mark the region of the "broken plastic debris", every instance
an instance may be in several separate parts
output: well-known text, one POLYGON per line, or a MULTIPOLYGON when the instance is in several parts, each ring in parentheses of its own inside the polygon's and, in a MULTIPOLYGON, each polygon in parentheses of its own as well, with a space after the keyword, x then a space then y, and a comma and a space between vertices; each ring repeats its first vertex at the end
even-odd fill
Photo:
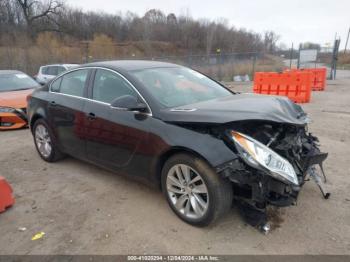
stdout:
POLYGON ((323 173, 322 163, 318 165, 320 165, 320 169, 321 169, 324 180, 324 182, 322 179, 320 175, 316 170, 315 165, 310 168, 309 170, 309 174, 311 178, 312 178, 319 188, 324 198, 324 199, 328 199, 330 197, 330 193, 325 189, 325 185, 326 179, 324 172, 323 173))
POLYGON ((242 76, 241 79, 241 80, 245 82, 249 82, 250 80, 249 75, 245 74, 247 75, 242 76))
POLYGON ((31 241, 32 240, 37 240, 42 238, 45 234, 45 232, 40 232, 36 234, 32 237, 31 241))
POLYGON ((233 77, 233 81, 236 82, 249 82, 250 80, 249 75, 245 74, 247 75, 237 75, 233 77))
POLYGON ((23 232, 26 231, 27 228, 25 227, 19 227, 18 230, 19 231, 23 232))
POLYGON ((261 230, 265 235, 269 233, 271 229, 271 228, 270 224, 267 223, 261 226, 261 230))
POLYGON ((233 81, 236 82, 242 82, 241 76, 237 75, 233 77, 233 81))

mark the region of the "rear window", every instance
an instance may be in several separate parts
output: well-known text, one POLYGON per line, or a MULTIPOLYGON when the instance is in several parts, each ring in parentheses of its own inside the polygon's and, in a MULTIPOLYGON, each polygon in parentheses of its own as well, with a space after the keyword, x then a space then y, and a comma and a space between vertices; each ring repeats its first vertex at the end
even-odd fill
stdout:
POLYGON ((21 90, 30 89, 35 87, 39 84, 27 75, 19 72, 20 73, 10 74, 0 74, 0 92, 21 90))
POLYGON ((58 75, 58 67, 56 66, 50 66, 49 68, 48 66, 47 75, 51 75, 54 76, 58 75))
POLYGON ((51 86, 51 91, 54 92, 59 92, 61 83, 62 82, 62 78, 63 77, 59 78, 52 83, 51 86))
POLYGON ((57 75, 62 73, 62 72, 66 71, 66 68, 62 66, 58 66, 57 69, 57 75))
POLYGON ((66 74, 61 77, 60 77, 51 84, 51 91, 74 96, 82 97, 84 93, 85 84, 88 76, 89 69, 80 69, 66 74))
POLYGON ((50 68, 46 67, 42 67, 41 69, 41 73, 47 75, 48 75, 48 69, 50 68))

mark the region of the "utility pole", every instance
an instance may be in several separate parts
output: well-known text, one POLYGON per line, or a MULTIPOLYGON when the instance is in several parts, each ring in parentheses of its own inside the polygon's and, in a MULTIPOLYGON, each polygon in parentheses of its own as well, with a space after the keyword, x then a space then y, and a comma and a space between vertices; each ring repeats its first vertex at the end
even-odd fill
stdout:
POLYGON ((332 56, 332 60, 330 76, 330 80, 335 80, 336 76, 337 65, 338 55, 339 48, 340 44, 340 39, 336 39, 334 43, 333 53, 332 56))
POLYGON ((87 40, 82 41, 80 42, 83 50, 83 55, 82 59, 83 63, 88 63, 89 61, 89 41, 87 40))
POLYGON ((253 59, 252 74, 252 79, 254 79, 256 65, 257 57, 257 53, 255 53, 253 59))
POLYGON ((346 51, 349 39, 350 33, 350 27, 349 29, 346 42, 344 50, 344 54, 346 54, 346 51))
POLYGON ((297 65, 297 69, 300 69, 300 54, 302 49, 302 45, 300 42, 299 47, 299 51, 297 65))
POLYGON ((294 49, 294 44, 292 41, 292 45, 290 55, 290 70, 292 68, 292 64, 294 49))

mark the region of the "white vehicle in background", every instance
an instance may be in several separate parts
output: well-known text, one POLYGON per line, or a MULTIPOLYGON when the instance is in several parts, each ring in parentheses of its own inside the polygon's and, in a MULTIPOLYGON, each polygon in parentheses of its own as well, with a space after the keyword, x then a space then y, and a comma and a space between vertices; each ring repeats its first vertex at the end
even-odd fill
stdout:
POLYGON ((35 76, 34 77, 37 82, 43 85, 47 83, 55 77, 63 72, 78 66, 78 64, 51 64, 53 65, 49 65, 41 66, 37 75, 35 76))

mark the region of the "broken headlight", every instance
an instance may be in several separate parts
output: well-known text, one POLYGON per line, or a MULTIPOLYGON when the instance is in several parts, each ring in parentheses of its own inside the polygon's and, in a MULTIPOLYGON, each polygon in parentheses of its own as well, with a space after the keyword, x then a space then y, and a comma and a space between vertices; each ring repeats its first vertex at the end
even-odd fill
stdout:
POLYGON ((296 185, 299 185, 297 176, 292 165, 285 159, 269 148, 263 144, 252 138, 241 133, 235 131, 231 131, 231 136, 236 145, 237 150, 238 150, 243 160, 250 166, 268 171, 268 174, 277 179, 282 181, 292 183, 296 185))

